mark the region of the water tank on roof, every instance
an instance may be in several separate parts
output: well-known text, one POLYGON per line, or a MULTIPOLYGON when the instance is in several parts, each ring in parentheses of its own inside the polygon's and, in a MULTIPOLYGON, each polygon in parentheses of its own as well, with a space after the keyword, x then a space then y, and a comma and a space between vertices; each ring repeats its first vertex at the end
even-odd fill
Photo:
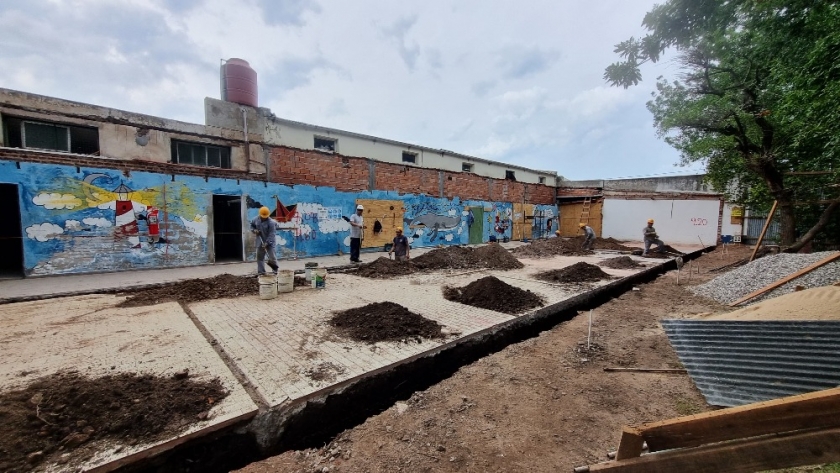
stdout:
POLYGON ((258 106, 257 72, 250 67, 248 62, 244 60, 236 58, 231 58, 223 63, 221 67, 221 82, 222 100, 249 106, 254 107, 258 106))

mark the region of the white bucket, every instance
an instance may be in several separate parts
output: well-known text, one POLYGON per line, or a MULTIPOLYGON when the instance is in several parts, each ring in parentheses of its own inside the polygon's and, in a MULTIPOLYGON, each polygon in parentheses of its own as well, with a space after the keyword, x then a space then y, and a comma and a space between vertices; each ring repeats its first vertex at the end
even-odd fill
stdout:
POLYGON ((277 276, 277 293, 285 293, 292 292, 294 287, 294 271, 290 270, 279 270, 277 276))
POLYGON ((327 276, 327 271, 324 267, 319 269, 315 269, 312 280, 312 287, 318 289, 324 289, 325 287, 327 276))
POLYGON ((305 280, 308 282, 312 282, 313 272, 318 267, 318 263, 316 262, 310 262, 305 264, 305 280))
POLYGON ((271 275, 258 275, 259 288, 259 292, 260 298, 265 300, 277 298, 277 282, 275 278, 271 275))

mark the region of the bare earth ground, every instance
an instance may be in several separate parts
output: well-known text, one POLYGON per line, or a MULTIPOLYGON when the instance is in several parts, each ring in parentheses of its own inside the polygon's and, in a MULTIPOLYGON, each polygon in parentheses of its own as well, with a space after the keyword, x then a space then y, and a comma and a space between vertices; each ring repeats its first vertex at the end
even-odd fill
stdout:
POLYGON ((727 311, 725 307, 689 293, 685 284, 697 284, 719 275, 707 271, 744 257, 746 249, 730 251, 725 256, 718 250, 699 259, 701 273, 686 283, 688 266, 684 267, 678 286, 675 270, 594 310, 592 349, 586 350, 588 312, 524 342, 516 344, 460 369, 455 375, 339 435, 334 441, 318 450, 293 451, 247 466, 242 472, 452 472, 490 471, 569 472, 576 466, 605 461, 607 452, 616 450, 621 426, 691 414, 710 409, 687 375, 643 373, 606 373, 604 367, 637 367, 654 368, 679 367, 678 360, 658 320, 727 311))

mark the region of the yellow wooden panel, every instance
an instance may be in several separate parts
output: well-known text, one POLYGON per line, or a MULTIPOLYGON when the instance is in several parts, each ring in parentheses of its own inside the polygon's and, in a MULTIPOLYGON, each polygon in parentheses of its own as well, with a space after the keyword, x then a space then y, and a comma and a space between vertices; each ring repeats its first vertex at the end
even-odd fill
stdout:
POLYGON ((515 240, 520 240, 524 238, 532 239, 532 233, 533 219, 527 218, 525 217, 533 217, 535 205, 531 204, 513 203, 512 228, 512 238, 515 240))
POLYGON ((603 201, 591 202, 590 210, 590 214, 588 219, 581 220, 583 207, 583 203, 575 203, 561 204, 559 209, 560 213, 559 229, 562 237, 571 237, 583 235, 579 227, 579 223, 585 223, 590 226, 598 237, 601 237, 602 231, 602 213, 603 201))
POLYGON ((355 204, 364 206, 364 210, 363 214, 365 227, 363 233, 362 248, 382 247, 387 243, 392 243, 395 233, 394 229, 398 227, 403 228, 403 219, 405 210, 403 201, 397 200, 382 200, 358 199, 355 204), (374 232, 375 225, 378 220, 382 227, 382 231, 378 233, 374 232))

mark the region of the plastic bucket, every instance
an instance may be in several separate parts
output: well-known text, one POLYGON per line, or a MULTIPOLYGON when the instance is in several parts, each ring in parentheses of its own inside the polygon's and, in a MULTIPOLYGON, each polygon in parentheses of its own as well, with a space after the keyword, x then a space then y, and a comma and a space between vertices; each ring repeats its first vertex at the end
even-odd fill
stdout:
POLYGON ((294 271, 290 270, 280 270, 278 272, 276 281, 278 293, 285 293, 292 292, 294 287, 294 271))
POLYGON ((316 262, 307 262, 309 263, 305 263, 305 279, 308 283, 312 281, 312 274, 314 270, 318 267, 318 263, 316 262))
POLYGON ((277 298, 277 282, 275 278, 271 275, 258 275, 259 289, 259 294, 260 298, 265 300, 277 298))
POLYGON ((323 268, 319 269, 316 269, 313 273, 312 283, 312 287, 319 289, 324 289, 325 287, 327 276, 327 270, 323 268))

